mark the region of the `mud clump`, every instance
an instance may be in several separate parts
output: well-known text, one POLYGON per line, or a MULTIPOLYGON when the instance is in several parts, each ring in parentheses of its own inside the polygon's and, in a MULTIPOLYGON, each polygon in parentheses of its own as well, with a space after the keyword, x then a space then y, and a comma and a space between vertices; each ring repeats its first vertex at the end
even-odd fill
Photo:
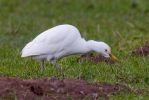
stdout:
POLYGON ((94 100, 100 98, 109 98, 109 96, 123 91, 129 91, 129 89, 122 85, 116 84, 108 84, 104 83, 92 84, 87 82, 83 80, 67 79, 62 80, 52 79, 44 78, 46 79, 36 79, 22 80, 17 78, 7 77, 0 77, 0 99, 6 99, 10 100, 18 98, 16 99, 21 100, 34 100, 38 99, 47 100, 64 100, 71 99, 75 100, 90 99, 94 100))
POLYGON ((78 62, 85 61, 90 61, 94 63, 105 62, 108 64, 113 64, 116 62, 110 59, 111 58, 106 58, 106 57, 99 55, 101 54, 95 55, 92 53, 87 53, 89 54, 85 54, 81 56, 78 60, 78 62))
POLYGON ((143 46, 139 47, 132 51, 132 55, 143 56, 149 56, 149 43, 147 44, 146 44, 143 46))
POLYGON ((43 88, 42 88, 38 85, 33 85, 30 87, 30 91, 31 91, 35 94, 41 96, 43 95, 43 88))

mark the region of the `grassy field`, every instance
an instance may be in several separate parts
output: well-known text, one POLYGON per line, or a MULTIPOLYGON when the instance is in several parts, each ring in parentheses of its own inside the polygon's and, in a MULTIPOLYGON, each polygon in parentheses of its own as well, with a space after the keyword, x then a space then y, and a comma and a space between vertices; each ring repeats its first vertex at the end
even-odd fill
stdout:
MULTIPOLYGON (((149 89, 149 57, 143 57, 131 56, 130 54, 133 49, 140 46, 147 41, 149 41, 149 0, 136 0, 136 3, 132 2, 133 0, 41 0, 0 0, 0 76, 13 76, 25 79, 35 78, 50 77, 56 75, 56 72, 53 66, 47 62, 46 65, 46 69, 44 73, 40 73, 39 68, 39 63, 29 58, 27 59, 22 59, 20 56, 21 49, 31 40, 37 35, 43 31, 56 25, 65 23, 70 24, 77 26, 81 33, 87 40, 91 39, 100 41, 104 41, 109 44, 112 48, 113 53, 120 59, 120 62, 112 65, 106 64, 105 62, 96 64, 87 61, 80 64, 75 60, 79 57, 77 56, 71 56, 63 59, 58 63, 63 67, 64 73, 67 78, 76 78, 82 75, 86 81, 93 82, 97 82, 118 83, 125 84, 129 86, 134 89, 141 88, 145 89, 149 89)), ((149 97, 146 93, 136 94, 131 92, 129 93, 123 93, 116 95, 112 96, 111 99, 116 100, 147 100, 149 97)))

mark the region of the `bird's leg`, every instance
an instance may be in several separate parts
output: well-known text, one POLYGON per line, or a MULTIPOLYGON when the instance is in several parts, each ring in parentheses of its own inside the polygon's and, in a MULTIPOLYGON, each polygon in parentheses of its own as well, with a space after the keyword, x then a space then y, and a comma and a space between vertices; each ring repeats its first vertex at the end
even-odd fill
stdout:
POLYGON ((55 66, 53 67, 55 67, 57 72, 57 76, 59 76, 59 71, 60 73, 60 77, 62 74, 62 78, 64 78, 64 75, 61 67, 58 63, 57 65, 57 60, 55 59, 50 62, 55 66))
POLYGON ((53 60, 51 60, 51 62, 58 71, 60 66, 56 64, 58 63, 55 63, 58 61, 55 59, 53 60))
POLYGON ((43 72, 45 68, 44 65, 44 60, 41 60, 40 69, 41 72, 43 72))

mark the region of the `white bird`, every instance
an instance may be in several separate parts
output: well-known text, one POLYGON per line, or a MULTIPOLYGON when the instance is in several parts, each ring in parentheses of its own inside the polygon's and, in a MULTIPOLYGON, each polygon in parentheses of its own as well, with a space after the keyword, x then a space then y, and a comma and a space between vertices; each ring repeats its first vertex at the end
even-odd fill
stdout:
POLYGON ((57 60, 63 57, 74 54, 82 54, 87 53, 93 51, 98 53, 104 56, 105 57, 112 58, 113 60, 117 60, 117 58, 111 53, 111 49, 106 43, 97 41, 91 40, 86 41, 85 39, 81 37, 79 30, 74 26, 66 24, 62 25, 59 25, 45 31, 40 34, 34 39, 30 42, 23 48, 21 57, 32 57, 35 59, 41 60, 42 61, 41 66, 41 71, 43 71, 44 67, 44 60, 51 61, 51 62, 57 69, 58 67, 57 60))

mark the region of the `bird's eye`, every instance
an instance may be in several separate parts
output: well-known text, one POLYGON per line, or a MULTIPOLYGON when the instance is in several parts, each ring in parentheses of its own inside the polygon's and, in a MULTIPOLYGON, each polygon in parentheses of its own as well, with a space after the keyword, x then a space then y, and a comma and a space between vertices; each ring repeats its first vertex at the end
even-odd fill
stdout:
POLYGON ((107 49, 105 49, 105 52, 107 52, 107 49))

